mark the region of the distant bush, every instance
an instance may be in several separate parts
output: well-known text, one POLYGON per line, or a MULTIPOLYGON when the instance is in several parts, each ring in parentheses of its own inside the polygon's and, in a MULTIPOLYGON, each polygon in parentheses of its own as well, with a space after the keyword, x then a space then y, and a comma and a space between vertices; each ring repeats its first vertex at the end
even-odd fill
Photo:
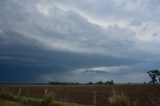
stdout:
POLYGON ((55 101, 55 95, 51 93, 49 93, 49 94, 45 96, 43 100, 41 102, 41 106, 52 106, 53 104, 54 99, 55 101))
POLYGON ((113 95, 109 97, 109 101, 112 106, 130 106, 130 102, 128 96, 127 98, 124 94, 120 93, 122 94, 117 94, 113 89, 113 95))

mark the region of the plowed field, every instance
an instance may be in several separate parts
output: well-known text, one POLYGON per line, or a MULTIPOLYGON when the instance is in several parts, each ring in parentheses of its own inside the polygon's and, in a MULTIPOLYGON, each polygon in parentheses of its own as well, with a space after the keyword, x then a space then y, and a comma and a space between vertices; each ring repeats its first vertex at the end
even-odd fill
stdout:
POLYGON ((160 98, 160 86, 142 85, 122 85, 104 86, 87 86, 79 85, 75 86, 67 85, 60 86, 48 85, 0 85, 0 88, 1 92, 8 91, 13 93, 18 94, 19 89, 21 89, 21 93, 20 94, 24 96, 39 97, 43 97, 45 94, 45 92, 51 92, 55 94, 57 100, 62 101, 72 102, 77 103, 88 105, 92 105, 96 103, 96 106, 110 106, 108 99, 108 97, 112 95, 113 88, 116 92, 121 93, 122 93, 127 96, 128 96, 131 101, 135 101, 141 106, 152 106, 151 103, 152 102, 158 98, 160 98))

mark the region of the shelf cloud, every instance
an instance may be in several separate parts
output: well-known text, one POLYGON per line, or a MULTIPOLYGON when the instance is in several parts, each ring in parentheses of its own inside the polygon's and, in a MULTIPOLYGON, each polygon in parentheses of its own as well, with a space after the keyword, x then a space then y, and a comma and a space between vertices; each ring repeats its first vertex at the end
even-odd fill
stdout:
POLYGON ((82 82, 89 81, 93 73, 95 77, 91 78, 93 80, 106 80, 113 79, 124 82, 122 79, 123 75, 128 81, 135 82, 141 81, 142 82, 147 81, 146 77, 147 77, 146 71, 153 68, 159 69, 158 63, 160 62, 159 55, 160 51, 159 47, 160 43, 160 20, 159 16, 160 4, 158 0, 116 0, 74 0, 26 0, 1 0, 0 3, 0 73, 0 82, 40 82, 53 80, 81 81, 82 77, 84 80, 82 82), (24 73, 28 73, 26 77, 19 78, 18 80, 17 75, 22 77, 24 73), (136 73, 141 73, 136 78, 128 76, 136 75, 136 73), (70 74, 74 77, 69 78, 70 74), (83 78, 86 74, 88 77, 83 78), (6 79, 9 75, 10 79, 6 79))

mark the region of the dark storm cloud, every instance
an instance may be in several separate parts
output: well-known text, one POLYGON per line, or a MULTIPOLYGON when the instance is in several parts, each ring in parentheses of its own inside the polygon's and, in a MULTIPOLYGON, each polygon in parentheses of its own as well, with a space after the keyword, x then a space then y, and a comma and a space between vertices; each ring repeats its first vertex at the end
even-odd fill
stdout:
POLYGON ((0 48, 1 49, 0 54, 0 62, 1 72, 3 73, 1 77, 1 82, 5 81, 8 73, 10 77, 11 76, 9 80, 16 78, 13 82, 28 82, 32 80, 38 81, 34 78, 42 74, 53 74, 51 73, 57 74, 70 72, 72 70, 83 67, 102 66, 106 66, 123 65, 127 63, 129 65, 138 62, 137 60, 133 60, 120 58, 116 58, 108 56, 89 54, 79 54, 67 52, 52 51, 44 49, 39 47, 39 42, 35 40, 31 39, 28 38, 19 33, 11 31, 3 31, 3 33, 1 33, 1 37, 0 48), (27 77, 31 79, 27 80, 27 77), (18 78, 17 77, 17 76, 22 76, 18 78), (22 77, 24 76, 24 73, 26 77, 22 77), (120 62, 123 61, 123 63, 120 62))
POLYGON ((160 52, 158 48, 159 42, 159 36, 153 36, 154 34, 159 35, 159 14, 159 4, 158 0, 148 0, 144 1, 140 0, 120 0, 104 0, 100 1, 96 0, 89 0, 85 1, 81 0, 76 1, 72 0, 55 0, 51 1, 47 0, 7 0, 1 0, 0 3, 0 73, 0 82, 12 81, 15 82, 24 82, 58 80, 65 80, 69 81, 73 80, 78 81, 101 80, 112 79, 122 79, 122 77, 128 78, 131 77, 130 81, 147 80, 143 76, 148 67, 158 67, 157 62, 159 62, 158 56, 160 52), (137 80, 134 79, 133 75, 137 75, 138 72, 137 80), (20 79, 16 77, 20 75, 20 79), (25 76, 22 74, 27 73, 25 76), (104 76, 103 73, 107 73, 104 76), (8 75, 10 79, 7 79, 8 75))

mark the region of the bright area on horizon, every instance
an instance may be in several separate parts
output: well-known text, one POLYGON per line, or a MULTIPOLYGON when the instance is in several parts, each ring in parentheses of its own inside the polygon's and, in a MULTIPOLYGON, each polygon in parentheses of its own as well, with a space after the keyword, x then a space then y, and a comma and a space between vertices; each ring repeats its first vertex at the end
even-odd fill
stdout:
POLYGON ((77 82, 102 81, 113 80, 118 83, 123 83, 132 82, 134 83, 149 82, 149 78, 146 72, 152 69, 159 69, 160 57, 159 58, 160 50, 160 14, 160 0, 1 0, 0 3, 0 83, 11 82, 38 82, 61 81, 69 82, 70 81, 77 82))

